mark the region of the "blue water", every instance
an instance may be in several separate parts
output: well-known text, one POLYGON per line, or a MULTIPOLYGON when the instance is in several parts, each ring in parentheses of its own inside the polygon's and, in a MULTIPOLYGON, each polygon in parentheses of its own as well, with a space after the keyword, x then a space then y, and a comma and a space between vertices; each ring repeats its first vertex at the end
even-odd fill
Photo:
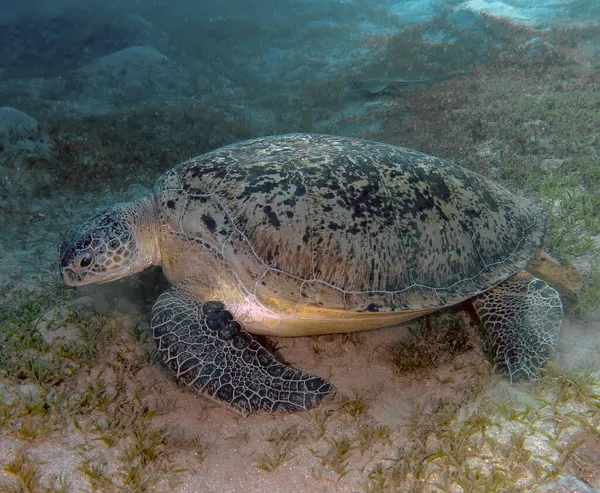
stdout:
MULTIPOLYGON (((111 203, 136 199, 150 192, 156 177, 179 162, 227 144, 256 137, 294 132, 324 133, 377 140, 452 159, 540 203, 564 228, 563 234, 550 237, 559 254, 579 269, 589 285, 598 289, 597 259, 600 254, 600 89, 600 2, 596 0, 469 0, 436 1, 432 0, 291 0, 151 1, 0 0, 0 288, 34 289, 39 279, 57 272, 56 248, 68 229, 111 203), (534 163, 535 173, 528 173, 524 163, 534 163)), ((146 313, 162 281, 154 271, 128 284, 117 284, 103 308, 146 313)), ((566 298, 567 311, 576 312, 580 306, 566 298)))

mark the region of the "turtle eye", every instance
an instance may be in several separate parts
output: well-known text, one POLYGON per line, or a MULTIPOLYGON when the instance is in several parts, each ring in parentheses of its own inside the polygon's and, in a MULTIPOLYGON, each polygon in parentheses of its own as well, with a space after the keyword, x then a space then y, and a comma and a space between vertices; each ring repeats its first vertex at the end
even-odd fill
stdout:
POLYGON ((81 268, 85 268, 89 266, 92 262, 93 258, 90 252, 84 252, 79 261, 79 265, 81 268))

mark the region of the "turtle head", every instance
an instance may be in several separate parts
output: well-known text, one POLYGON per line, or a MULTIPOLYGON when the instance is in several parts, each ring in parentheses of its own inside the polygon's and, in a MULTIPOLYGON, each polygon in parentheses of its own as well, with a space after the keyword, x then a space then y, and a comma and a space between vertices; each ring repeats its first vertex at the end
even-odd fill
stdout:
POLYGON ((67 238, 59 245, 60 272, 67 285, 76 286, 93 283, 103 283, 131 275, 159 262, 159 251, 155 231, 154 200, 144 198, 134 202, 116 204, 93 217, 69 234, 67 238))

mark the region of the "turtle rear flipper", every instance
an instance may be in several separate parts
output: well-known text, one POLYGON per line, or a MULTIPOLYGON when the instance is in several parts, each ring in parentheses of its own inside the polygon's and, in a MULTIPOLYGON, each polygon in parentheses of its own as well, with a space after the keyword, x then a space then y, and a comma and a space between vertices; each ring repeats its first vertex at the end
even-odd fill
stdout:
POLYGON ((545 282, 525 272, 521 272, 506 281, 476 298, 473 303, 478 314, 482 321, 485 334, 488 338, 494 361, 500 370, 506 373, 512 382, 535 376, 540 369, 553 355, 563 320, 563 308, 559 293, 545 282))
POLYGON ((240 326, 221 302, 211 302, 199 303, 184 287, 178 286, 168 290, 159 297, 152 310, 151 323, 155 340, 160 354, 179 380, 217 400, 225 403, 244 414, 260 411, 272 412, 281 411, 302 411, 313 407, 332 391, 332 386, 321 378, 310 375, 278 361, 240 326))

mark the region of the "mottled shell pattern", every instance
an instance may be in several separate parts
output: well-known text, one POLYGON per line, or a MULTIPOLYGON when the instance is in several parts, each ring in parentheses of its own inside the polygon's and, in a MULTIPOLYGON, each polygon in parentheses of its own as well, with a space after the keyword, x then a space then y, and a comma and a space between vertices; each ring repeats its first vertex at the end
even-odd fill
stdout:
POLYGON ((308 305, 354 311, 407 311, 451 305, 481 293, 525 267, 543 239, 547 217, 531 203, 479 175, 450 162, 408 149, 365 140, 320 135, 292 134, 237 143, 186 161, 160 177, 155 187, 160 222, 190 244, 190 256, 199 248, 212 252, 220 267, 204 274, 215 277, 232 274, 245 289, 267 305, 274 299, 304 306, 308 305))

